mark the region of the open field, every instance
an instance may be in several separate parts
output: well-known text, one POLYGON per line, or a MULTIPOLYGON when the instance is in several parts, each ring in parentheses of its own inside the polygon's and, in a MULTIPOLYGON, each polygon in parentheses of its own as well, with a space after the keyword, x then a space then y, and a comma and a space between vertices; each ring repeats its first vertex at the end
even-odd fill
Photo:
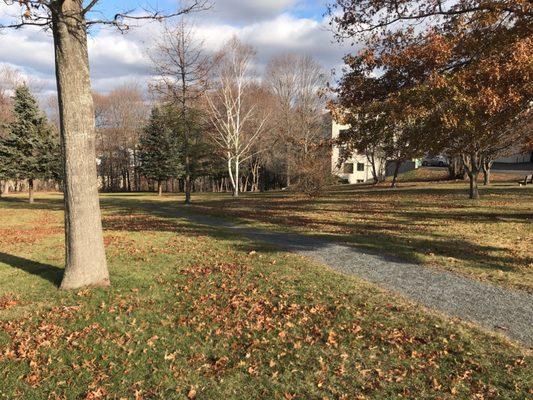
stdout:
MULTIPOLYGON (((103 195, 105 237, 113 286, 109 289, 91 289, 70 293, 57 291, 63 259, 62 209, 59 195, 39 196, 32 207, 16 196, 0 200, 0 398, 44 398, 229 399, 273 398, 286 399, 379 399, 402 398, 433 399, 523 399, 532 394, 531 357, 527 352, 495 336, 426 311, 356 279, 338 274, 294 255, 281 253, 267 246, 167 215, 159 204, 167 205, 176 198, 141 195, 103 195)), ((296 200, 273 194, 259 204, 303 206, 296 200)), ((212 197, 213 202, 227 201, 212 197)))
MULTIPOLYGON (((444 269, 509 287, 533 292, 533 187, 521 188, 514 182, 497 182, 487 189, 481 188, 482 198, 479 202, 468 200, 465 183, 425 182, 439 176, 440 171, 423 170, 415 175, 402 176, 404 180, 416 178, 421 182, 404 182, 398 190, 390 190, 385 186, 373 187, 368 185, 352 186, 337 186, 318 199, 313 199, 285 192, 243 195, 237 201, 226 195, 204 195, 197 197, 193 208, 199 212, 231 217, 276 229, 290 229, 310 234, 326 234, 369 251, 444 269)), ((497 179, 509 179, 508 175, 496 175, 497 179)))

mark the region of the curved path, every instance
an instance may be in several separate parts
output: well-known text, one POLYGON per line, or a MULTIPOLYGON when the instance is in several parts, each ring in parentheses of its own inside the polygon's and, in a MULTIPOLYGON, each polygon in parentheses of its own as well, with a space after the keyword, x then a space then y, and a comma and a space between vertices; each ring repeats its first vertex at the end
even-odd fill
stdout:
POLYGON ((400 294, 425 306, 482 326, 487 329, 500 333, 533 349, 533 294, 502 288, 448 272, 438 270, 407 262, 395 261, 383 256, 368 253, 361 249, 323 238, 314 237, 301 234, 270 231, 248 227, 210 216, 192 213, 191 210, 183 211, 174 208, 171 213, 175 216, 185 218, 195 223, 218 228, 225 228, 245 237, 274 245, 283 250, 298 253, 324 263, 333 269, 344 273, 354 275, 400 294))

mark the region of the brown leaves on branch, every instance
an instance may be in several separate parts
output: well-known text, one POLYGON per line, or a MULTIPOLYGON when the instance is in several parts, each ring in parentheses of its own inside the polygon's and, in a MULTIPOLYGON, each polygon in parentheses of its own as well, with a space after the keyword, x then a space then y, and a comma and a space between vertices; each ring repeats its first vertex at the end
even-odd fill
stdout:
POLYGON ((369 143, 394 160, 444 153, 451 157, 461 157, 471 182, 471 198, 478 198, 476 183, 482 165, 486 166, 499 157, 506 156, 527 139, 520 127, 531 107, 533 63, 533 45, 530 33, 532 19, 531 6, 515 0, 481 2, 476 0, 460 1, 446 8, 442 3, 423 0, 401 3, 394 0, 366 0, 362 2, 351 0, 338 0, 333 9, 345 11, 334 17, 336 32, 340 38, 360 39, 365 45, 360 53, 345 57, 346 69, 337 89, 338 98, 337 107, 347 115, 353 134, 347 141, 354 141, 356 150, 367 152, 369 143), (424 24, 415 29, 413 25, 415 20, 424 24), (371 31, 372 35, 362 35, 362 31, 371 31), (367 132, 369 140, 361 141, 367 132), (379 138, 388 138, 388 145, 379 138))

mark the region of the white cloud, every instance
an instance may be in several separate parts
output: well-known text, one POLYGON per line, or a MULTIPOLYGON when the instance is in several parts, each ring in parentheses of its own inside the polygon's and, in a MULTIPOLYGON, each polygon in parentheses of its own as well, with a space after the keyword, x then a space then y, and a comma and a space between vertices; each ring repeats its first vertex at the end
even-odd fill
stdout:
POLYGON ((271 18, 285 11, 290 7, 296 4, 298 0, 218 0, 214 3, 213 8, 210 12, 210 16, 219 20, 241 23, 243 22, 248 23, 252 21, 262 20, 271 18))
MULTIPOLYGON (((198 14, 195 18, 199 36, 205 40, 206 50, 213 52, 217 50, 234 35, 257 48, 259 70, 275 55, 288 52, 311 55, 319 61, 327 71, 342 63, 342 56, 351 49, 333 42, 332 35, 327 29, 327 21, 296 17, 286 11, 299 2, 295 0, 218 0, 218 5, 226 14, 230 11, 237 15, 245 15, 251 20, 241 24, 235 23, 235 19, 227 14, 224 20, 202 18, 203 14, 198 14)), ((103 29, 94 31, 89 38, 89 50, 93 88, 99 91, 108 91, 121 84, 133 81, 139 83, 147 82, 152 74, 150 62, 147 52, 160 30, 159 25, 152 23, 123 35, 113 30, 103 29)), ((36 79, 47 93, 55 90, 53 44, 50 35, 35 28, 26 28, 18 31, 8 31, 0 36, 0 62, 10 63, 36 79)))

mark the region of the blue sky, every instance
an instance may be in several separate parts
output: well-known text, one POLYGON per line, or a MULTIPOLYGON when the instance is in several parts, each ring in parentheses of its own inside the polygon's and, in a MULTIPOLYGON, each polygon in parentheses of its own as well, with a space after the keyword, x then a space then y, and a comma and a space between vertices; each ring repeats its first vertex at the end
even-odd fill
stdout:
MULTIPOLYGON (((131 0, 102 0, 95 9, 107 15, 113 15, 124 10, 129 10, 135 8, 141 8, 154 9, 154 8, 170 10, 176 9, 178 2, 177 0, 165 0, 149 1, 145 0, 136 2, 134 8, 131 0)), ((326 10, 327 0, 296 0, 294 1, 284 1, 288 5, 282 8, 283 12, 290 13, 296 17, 303 18, 309 18, 317 20, 322 18, 326 10)), ((217 9, 217 0, 212 0, 213 7, 217 9)), ((265 3, 277 0, 261 0, 265 3)), ((240 0, 241 3, 247 3, 247 0, 240 0)))
MULTIPOLYGON (((349 46, 335 43, 324 16, 327 0, 212 0, 213 6, 210 11, 198 13, 192 16, 200 38, 204 41, 207 52, 215 52, 234 35, 255 47, 258 55, 256 69, 258 76, 270 58, 288 52, 310 55, 320 62, 326 72, 341 65, 343 55, 352 50, 349 46)), ((153 78, 153 70, 148 55, 162 28, 157 24, 151 23, 139 27, 124 35, 112 29, 92 29, 89 41, 89 49, 93 86, 96 91, 107 92, 120 85, 135 82, 145 85, 153 78)), ((14 32, 7 32, 0 37, 0 62, 18 69, 45 93, 54 94, 55 84, 52 37, 38 28, 27 28, 14 32)), ((101 0, 95 10, 109 17, 120 11, 131 9, 136 5, 166 9, 176 9, 179 0, 101 0)), ((7 6, 0 0, 0 20, 13 13, 18 5, 7 6)))

